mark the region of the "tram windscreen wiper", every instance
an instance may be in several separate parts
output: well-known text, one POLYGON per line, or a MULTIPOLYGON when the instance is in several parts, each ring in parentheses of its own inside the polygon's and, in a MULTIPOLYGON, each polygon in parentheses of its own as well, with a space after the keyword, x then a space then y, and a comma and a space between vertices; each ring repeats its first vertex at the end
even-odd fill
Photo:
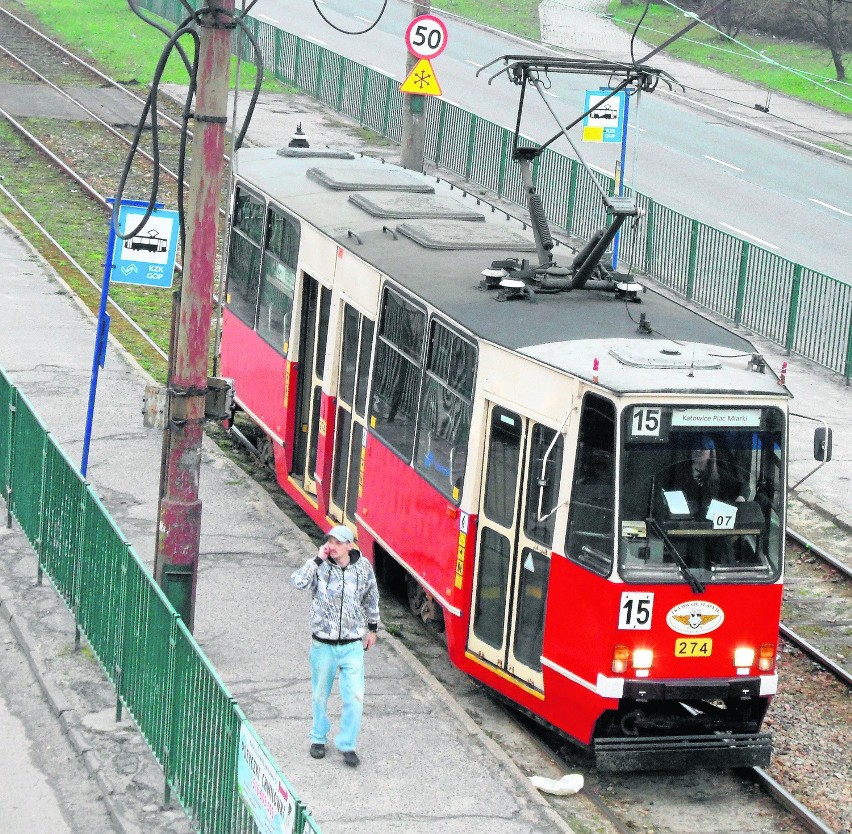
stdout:
POLYGON ((664 545, 668 550, 684 577, 690 585, 694 593, 700 594, 705 592, 705 586, 690 569, 686 562, 662 527, 653 516, 649 516, 646 521, 662 541, 664 545))

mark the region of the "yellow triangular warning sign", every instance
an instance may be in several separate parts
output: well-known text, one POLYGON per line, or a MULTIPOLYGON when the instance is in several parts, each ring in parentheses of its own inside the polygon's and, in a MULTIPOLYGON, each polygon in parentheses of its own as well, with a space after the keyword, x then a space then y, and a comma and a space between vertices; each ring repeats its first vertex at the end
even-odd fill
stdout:
POLYGON ((442 91, 433 71, 430 61, 426 59, 420 59, 405 80, 400 86, 400 91, 404 93, 411 93, 423 95, 441 95, 442 91))

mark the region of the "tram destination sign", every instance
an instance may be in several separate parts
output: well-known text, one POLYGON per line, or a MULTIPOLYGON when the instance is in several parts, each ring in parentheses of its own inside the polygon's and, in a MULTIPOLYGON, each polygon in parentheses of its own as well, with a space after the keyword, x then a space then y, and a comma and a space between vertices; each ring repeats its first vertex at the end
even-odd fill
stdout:
MULTIPOLYGON (((176 256, 179 222, 177 211, 158 209, 153 212, 136 235, 123 239, 116 235, 110 258, 112 268, 110 279, 113 283, 119 283, 168 288, 172 285, 176 256)), ((138 228, 145 215, 145 208, 121 204, 119 211, 118 231, 122 236, 138 228)))
POLYGON ((708 428, 717 427, 734 428, 738 427, 749 428, 761 428, 761 411, 757 409, 676 409, 672 411, 671 425, 675 427, 695 427, 708 428))

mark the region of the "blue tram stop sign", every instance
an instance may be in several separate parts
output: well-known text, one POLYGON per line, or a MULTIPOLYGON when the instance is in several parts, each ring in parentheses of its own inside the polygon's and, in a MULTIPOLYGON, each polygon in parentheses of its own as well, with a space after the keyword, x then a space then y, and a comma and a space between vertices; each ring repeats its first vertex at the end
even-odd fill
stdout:
MULTIPOLYGON (((153 212, 137 234, 132 237, 123 239, 115 236, 111 261, 111 282, 166 288, 172 287, 179 227, 178 211, 158 209, 153 212)), ((145 214, 145 208, 122 204, 119 211, 119 234, 125 235, 139 226, 145 214)))

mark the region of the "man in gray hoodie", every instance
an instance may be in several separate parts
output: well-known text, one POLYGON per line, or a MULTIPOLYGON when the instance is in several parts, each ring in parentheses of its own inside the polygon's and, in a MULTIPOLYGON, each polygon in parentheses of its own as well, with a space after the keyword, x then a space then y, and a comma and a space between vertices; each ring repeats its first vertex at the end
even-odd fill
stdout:
POLYGON ((291 576, 291 582, 297 589, 311 589, 313 596, 310 612, 310 628, 313 636, 310 654, 312 681, 313 723, 311 732, 310 756, 317 759, 325 757, 327 735, 331 727, 327 712, 327 703, 336 675, 340 673, 340 693, 343 704, 340 729, 335 739, 335 745, 342 753, 346 764, 355 768, 359 763, 356 746, 363 710, 364 686, 364 652, 376 644, 379 619, 379 598, 377 585, 372 566, 355 548, 353 534, 347 526, 339 525, 329 531, 326 541, 319 549, 317 556, 309 560, 291 576))

